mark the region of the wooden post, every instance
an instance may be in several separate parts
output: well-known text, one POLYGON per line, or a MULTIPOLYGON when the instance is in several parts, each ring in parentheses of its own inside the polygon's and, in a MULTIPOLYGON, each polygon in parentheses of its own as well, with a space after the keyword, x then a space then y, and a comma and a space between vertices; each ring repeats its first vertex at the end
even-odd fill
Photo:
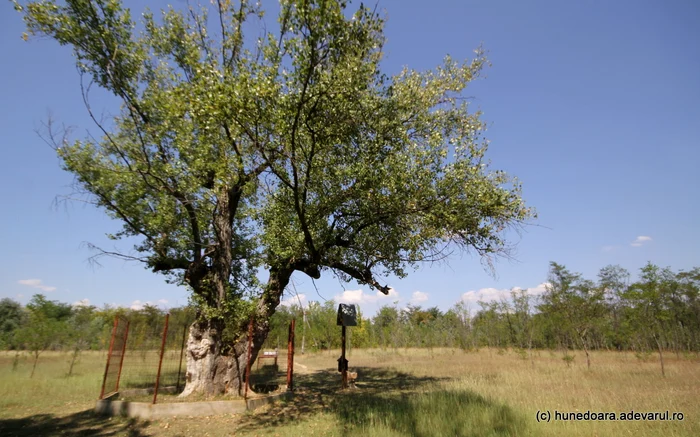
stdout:
POLYGON ((184 353, 185 343, 187 332, 187 326, 186 324, 183 328, 183 336, 181 348, 181 353, 179 362, 178 373, 176 388, 176 391, 179 391, 179 386, 181 371, 183 357, 184 353))
POLYGON ((169 318, 169 312, 165 317, 165 324, 163 332, 159 363, 156 380, 153 399, 153 404, 156 404, 158 392, 161 373, 162 363, 166 341, 168 328, 169 318))
POLYGON ((342 388, 345 389, 348 387, 347 378, 347 370, 345 365, 346 355, 346 327, 344 324, 342 327, 341 340, 342 348, 341 353, 342 373, 342 388))
POLYGON ((245 382, 245 388, 244 399, 247 399, 249 384, 251 363, 250 363, 252 355, 252 347, 253 325, 253 315, 251 315, 249 326, 248 339, 247 360, 245 382))
POLYGON ((99 399, 103 398, 105 390, 105 385, 109 367, 111 357, 114 343, 114 338, 116 334, 117 325, 118 321, 118 316, 115 315, 110 343, 108 353, 106 366, 104 374, 103 382, 100 394, 99 399))
POLYGON ((287 390, 292 392, 293 388, 293 370, 294 348, 295 324, 295 319, 292 319, 289 326, 288 345, 288 350, 287 373, 287 390))

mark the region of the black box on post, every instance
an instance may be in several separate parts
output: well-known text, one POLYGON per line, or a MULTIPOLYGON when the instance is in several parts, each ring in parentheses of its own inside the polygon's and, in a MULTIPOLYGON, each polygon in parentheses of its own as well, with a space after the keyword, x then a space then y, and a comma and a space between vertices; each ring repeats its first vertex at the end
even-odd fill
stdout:
POLYGON ((354 304, 344 304, 340 303, 339 306, 337 316, 337 326, 357 326, 357 312, 354 304))

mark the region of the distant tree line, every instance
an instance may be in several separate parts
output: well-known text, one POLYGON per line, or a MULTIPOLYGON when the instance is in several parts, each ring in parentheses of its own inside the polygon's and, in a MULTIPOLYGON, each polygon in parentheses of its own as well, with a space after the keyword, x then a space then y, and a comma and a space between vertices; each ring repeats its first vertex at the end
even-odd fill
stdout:
MULTIPOLYGON (((150 305, 145 305, 139 309, 106 306, 102 308, 86 305, 71 305, 47 299, 43 294, 33 295, 26 307, 9 298, 0 299, 0 349, 17 351, 16 359, 22 351, 30 353, 33 359, 32 377, 40 356, 44 351, 63 351, 71 354, 67 374, 71 375, 82 351, 89 350, 108 350, 115 316, 125 316, 129 321, 129 337, 128 344, 130 348, 154 349, 160 346, 166 313, 170 313, 169 325, 173 328, 180 327, 178 332, 182 332, 182 326, 189 325, 195 317, 191 307, 174 308, 166 310, 150 305)), ((176 342, 178 337, 169 335, 167 341, 176 342)), ((17 366, 17 358, 13 365, 17 366)))
MULTIPOLYGON (((677 272, 649 263, 641 268, 637 281, 631 281, 631 273, 619 266, 608 266, 600 270, 596 281, 587 279, 552 261, 544 293, 537 295, 528 294, 527 290, 513 289, 509 300, 479 303, 480 309, 472 311, 461 301, 445 312, 436 307, 425 308, 415 305, 381 307, 373 317, 366 317, 358 310, 358 326, 349 329, 350 348, 455 347, 470 350, 486 347, 503 349, 514 348, 526 359, 533 349, 560 350, 566 360, 571 359, 569 351, 582 350, 590 367, 590 350, 634 351, 641 359, 657 353, 663 370, 664 353, 684 354, 700 352, 700 268, 677 272)), ((44 350, 61 350, 71 352, 77 358, 81 350, 102 350, 108 347, 114 316, 120 314, 130 319, 130 344, 154 349, 159 343, 166 311, 149 305, 137 310, 115 307, 75 306, 48 300, 42 295, 35 295, 25 307, 10 299, 0 300, 0 348, 30 351, 36 360, 44 350)), ((340 347, 340 331, 336 324, 337 303, 330 300, 323 303, 311 302, 304 308, 298 305, 281 306, 271 320, 271 329, 265 348, 286 347, 289 322, 296 318, 296 347, 312 352, 340 347)), ((184 326, 193 320, 194 313, 191 307, 170 308, 171 325, 184 326)))
MULTIPOLYGON (((700 268, 677 272, 648 263, 640 271, 638 279, 632 283, 630 272, 619 266, 608 266, 600 270, 596 281, 585 278, 552 261, 544 293, 537 295, 528 294, 527 290, 512 289, 510 299, 492 302, 479 302, 480 309, 471 312, 462 301, 443 313, 438 307, 425 308, 409 305, 404 308, 383 305, 372 319, 361 316, 358 326, 349 330, 353 346, 390 348, 409 347, 457 347, 465 349, 477 349, 481 347, 516 348, 527 358, 528 350, 537 349, 559 350, 568 358, 568 351, 579 350, 584 352, 590 367, 590 350, 633 351, 643 358, 657 352, 663 367, 663 353, 670 351, 676 354, 700 351, 700 268)), ((298 305, 279 309, 273 320, 273 328, 269 341, 285 344, 287 324, 292 317, 297 319, 297 340, 304 334, 306 347, 313 350, 339 347, 340 337, 335 318, 337 308, 333 300, 321 304, 313 302, 305 309, 307 324, 302 328, 303 311, 298 305)))

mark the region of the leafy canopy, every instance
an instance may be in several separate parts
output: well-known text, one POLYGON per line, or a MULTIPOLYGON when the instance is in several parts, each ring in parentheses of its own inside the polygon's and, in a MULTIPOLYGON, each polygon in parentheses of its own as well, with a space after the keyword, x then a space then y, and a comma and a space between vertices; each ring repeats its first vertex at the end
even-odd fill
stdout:
POLYGON ((187 284, 210 305, 242 299, 246 290, 258 290, 254 273, 259 266, 303 271, 316 279, 324 269, 387 292, 376 278, 390 274, 402 276, 420 261, 443 259, 452 249, 473 249, 485 257, 505 253, 504 230, 534 218, 534 212, 524 204, 518 181, 488 167, 483 123, 463 93, 488 63, 481 49, 472 61, 458 62, 448 56, 434 71, 418 72, 407 68, 393 77, 381 73, 384 18, 361 4, 352 15, 345 0, 281 0, 277 29, 268 32, 260 4, 222 0, 181 10, 172 7, 157 14, 146 9, 138 24, 119 0, 16 1, 31 35, 46 35, 73 49, 83 80, 82 90, 90 115, 89 90, 94 83, 122 99, 121 112, 107 122, 93 117, 102 135, 72 142, 52 136, 64 168, 76 176, 76 188, 124 226, 113 238, 140 237, 133 255, 116 254, 144 262, 148 267, 187 284), (216 289, 216 280, 228 283, 227 290, 216 289))

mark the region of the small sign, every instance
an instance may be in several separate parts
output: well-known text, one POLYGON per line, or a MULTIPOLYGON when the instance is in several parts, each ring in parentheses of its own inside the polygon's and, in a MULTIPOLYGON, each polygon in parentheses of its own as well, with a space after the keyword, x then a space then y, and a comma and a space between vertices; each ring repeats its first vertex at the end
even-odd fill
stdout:
POLYGON ((356 308, 354 304, 343 304, 339 304, 337 319, 337 326, 357 326, 357 313, 356 308))

